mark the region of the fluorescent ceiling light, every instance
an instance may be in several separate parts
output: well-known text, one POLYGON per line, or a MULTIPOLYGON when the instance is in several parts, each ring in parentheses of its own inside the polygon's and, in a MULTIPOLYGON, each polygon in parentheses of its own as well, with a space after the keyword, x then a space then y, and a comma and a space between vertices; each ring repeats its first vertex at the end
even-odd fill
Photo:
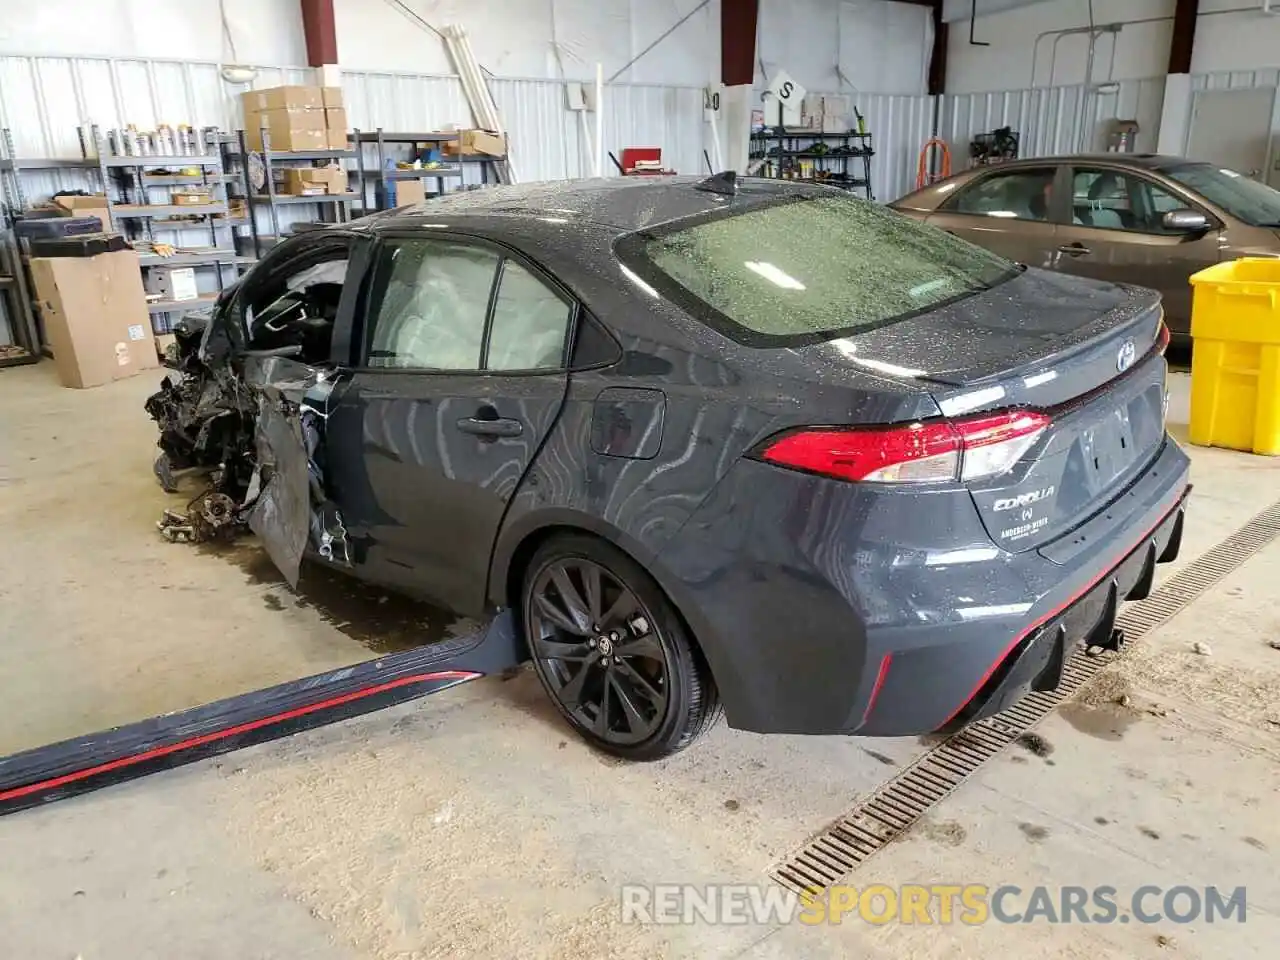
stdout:
POLYGON ((781 288, 792 290, 806 290, 805 285, 771 263, 748 261, 743 264, 753 272, 781 288))

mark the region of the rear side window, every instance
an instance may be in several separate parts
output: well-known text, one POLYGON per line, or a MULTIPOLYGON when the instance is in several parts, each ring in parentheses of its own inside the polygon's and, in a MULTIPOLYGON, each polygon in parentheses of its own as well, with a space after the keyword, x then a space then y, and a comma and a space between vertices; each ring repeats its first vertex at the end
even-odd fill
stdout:
POLYGON ((943 211, 1015 220, 1049 221, 1053 186, 1056 175, 1055 168, 1049 167, 1029 170, 1008 171, 986 176, 977 183, 962 189, 942 205, 943 211))
POLYGON ((943 231, 909 219, 880 206, 841 195, 797 199, 736 213, 731 207, 699 222, 681 221, 661 231, 634 233, 618 243, 619 256, 659 292, 734 340, 755 346, 790 346, 830 339, 916 315, 1000 283, 1021 269, 1010 262, 943 231))

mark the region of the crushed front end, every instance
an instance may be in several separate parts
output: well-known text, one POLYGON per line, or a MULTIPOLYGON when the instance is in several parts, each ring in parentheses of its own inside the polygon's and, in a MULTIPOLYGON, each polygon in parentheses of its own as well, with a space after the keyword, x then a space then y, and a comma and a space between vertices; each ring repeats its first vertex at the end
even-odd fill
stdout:
POLYGON ((267 551, 291 585, 296 585, 302 556, 309 551, 333 563, 350 565, 342 516, 326 491, 323 470, 324 425, 333 384, 325 370, 290 359, 291 348, 254 351, 236 350, 214 311, 189 313, 174 328, 175 340, 163 362, 172 372, 144 406, 160 429, 155 475, 166 492, 177 492, 183 478, 203 478, 203 488, 182 511, 166 510, 157 526, 171 541, 194 542, 233 538, 248 529, 259 535, 267 551))

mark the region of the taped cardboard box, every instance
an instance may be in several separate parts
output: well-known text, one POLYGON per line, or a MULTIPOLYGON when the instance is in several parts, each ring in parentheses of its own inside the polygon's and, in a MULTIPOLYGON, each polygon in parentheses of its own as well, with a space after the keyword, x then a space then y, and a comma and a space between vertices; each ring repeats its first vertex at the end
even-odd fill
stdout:
POLYGON ((150 269, 144 284, 144 288, 146 293, 160 300, 173 301, 194 300, 199 298, 199 294, 194 267, 171 267, 159 265, 150 269))
POLYGON ((323 89, 317 86, 287 85, 257 90, 249 91, 241 95, 243 111, 246 118, 252 113, 281 109, 323 109, 325 105, 323 89))
POLYGON ((472 155, 477 154, 501 157, 506 155, 506 144, 504 138, 493 132, 477 129, 459 130, 457 141, 447 141, 444 145, 444 153, 455 155, 472 155))
POLYGON ((341 87, 327 86, 321 88, 323 105, 326 109, 335 108, 343 108, 345 105, 341 87))
POLYGON ((302 109, 285 108, 265 110, 246 115, 246 137, 251 150, 263 150, 262 130, 266 128, 272 151, 320 150, 329 148, 330 142, 323 109, 302 109))
POLYGON ((156 352, 160 362, 163 363, 171 346, 176 346, 176 338, 174 334, 156 334, 154 337, 156 352))
POLYGON ((86 196, 80 195, 57 196, 52 198, 53 204, 66 215, 77 217, 96 217, 102 225, 102 232, 111 232, 111 223, 105 196, 100 194, 86 196))
POLYGON ((325 122, 328 129, 342 132, 344 136, 348 128, 347 123, 347 115, 344 108, 325 108, 325 122))
POLYGON ((65 387, 86 388, 122 379, 159 366, 136 252, 125 250, 85 257, 31 258, 30 265, 45 330, 59 377, 65 387))
POLYGON ((346 171, 338 166, 308 168, 289 168, 285 170, 284 192, 291 195, 308 195, 341 194, 348 192, 348 179, 346 171))
POLYGON ((422 180, 403 180, 394 182, 394 204, 398 207, 423 202, 426 197, 425 185, 422 180))

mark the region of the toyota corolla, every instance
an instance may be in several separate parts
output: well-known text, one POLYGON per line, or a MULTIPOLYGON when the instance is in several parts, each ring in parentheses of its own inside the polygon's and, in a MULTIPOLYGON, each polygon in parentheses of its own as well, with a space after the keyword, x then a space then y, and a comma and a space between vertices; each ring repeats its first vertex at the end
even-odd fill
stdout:
POLYGON ((185 320, 169 363, 178 371, 147 406, 162 428, 157 473, 170 486, 180 471, 204 471, 211 483, 190 516, 167 518, 199 537, 247 523, 292 582, 303 556, 475 616, 513 609, 540 680, 566 720, 594 745, 630 758, 651 759, 685 746, 724 711, 731 727, 769 733, 903 735, 953 729, 1059 683, 1064 659, 1077 644, 1112 645, 1118 604, 1150 590, 1157 563, 1177 556, 1188 489, 1188 459, 1165 432, 1165 330, 1158 296, 1148 290, 1024 268, 939 230, 829 188, 718 176, 505 187, 452 196, 297 236, 278 245, 204 316, 185 320))

